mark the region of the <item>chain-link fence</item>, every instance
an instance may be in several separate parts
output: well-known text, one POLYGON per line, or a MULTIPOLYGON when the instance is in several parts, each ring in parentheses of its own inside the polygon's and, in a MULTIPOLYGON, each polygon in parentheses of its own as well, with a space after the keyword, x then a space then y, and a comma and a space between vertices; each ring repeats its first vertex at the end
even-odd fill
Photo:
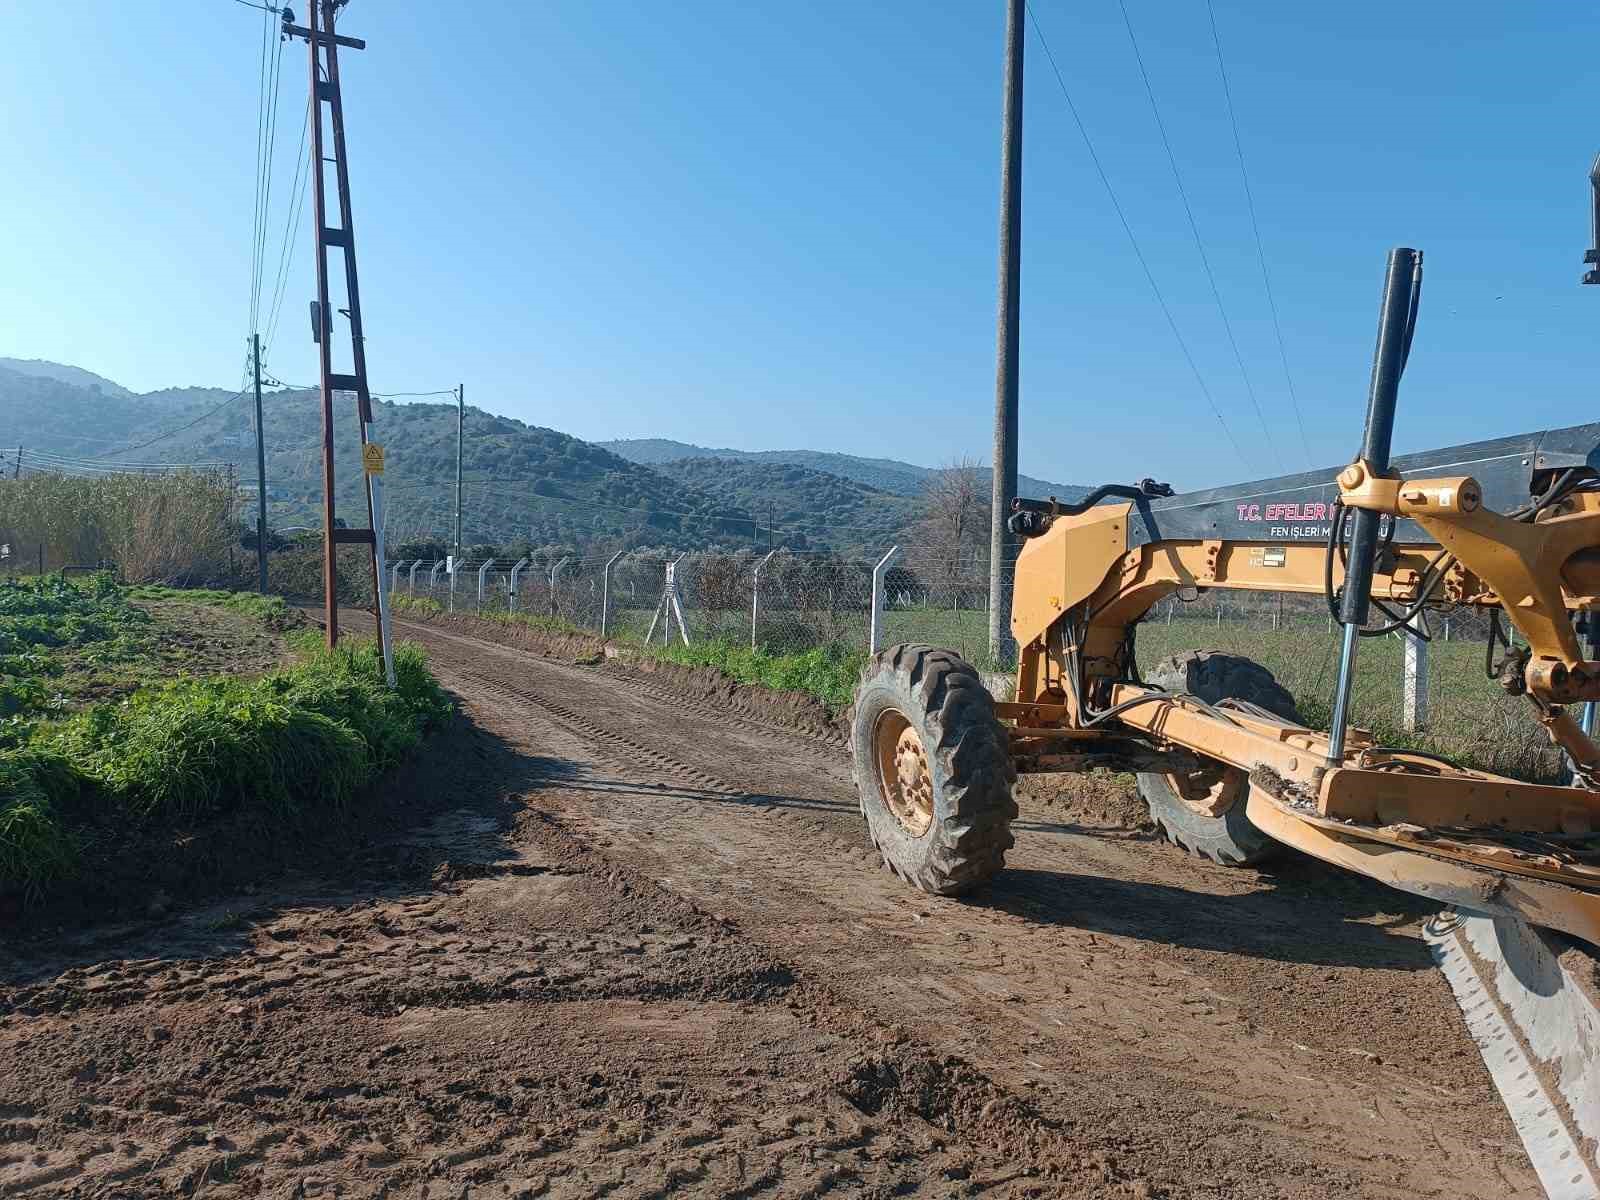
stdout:
MULTIPOLYGON (((722 643, 777 655, 819 650, 865 654, 873 643, 875 611, 877 646, 919 642, 949 647, 986 672, 999 669, 989 650, 989 580, 981 564, 911 570, 894 559, 864 559, 782 550, 770 554, 640 553, 509 562, 463 561, 452 575, 444 562, 410 562, 391 565, 388 578, 394 590, 452 611, 488 615, 516 614, 625 640, 672 644, 722 643)), ((1352 699, 1353 719, 1387 741, 1395 740, 1528 776, 1555 778, 1561 761, 1521 699, 1508 696, 1485 676, 1489 618, 1477 610, 1461 609, 1430 614, 1431 643, 1396 634, 1361 640, 1352 699)), ((1295 697, 1308 724, 1326 725, 1336 676, 1338 631, 1321 596, 1215 589, 1171 596, 1154 607, 1136 629, 1137 662, 1147 673, 1165 658, 1188 650, 1219 650, 1246 656, 1268 668, 1295 697)))

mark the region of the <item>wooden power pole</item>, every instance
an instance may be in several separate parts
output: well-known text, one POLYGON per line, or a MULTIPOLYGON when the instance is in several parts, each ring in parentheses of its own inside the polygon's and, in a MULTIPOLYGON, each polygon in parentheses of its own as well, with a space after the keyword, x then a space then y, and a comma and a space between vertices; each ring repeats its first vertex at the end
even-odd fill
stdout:
POLYGON ((345 0, 308 0, 307 27, 292 26, 285 10, 284 33, 308 41, 313 106, 312 123, 313 202, 316 237, 317 298, 313 318, 314 335, 319 348, 323 432, 325 620, 328 646, 338 644, 337 579, 337 547, 341 544, 362 544, 371 548, 373 586, 380 646, 391 686, 395 680, 385 579, 382 481, 384 458, 382 447, 371 441, 373 417, 365 356, 337 48, 365 49, 365 41, 335 34, 335 15, 345 0), (355 394, 369 521, 367 529, 340 528, 336 526, 333 397, 336 391, 355 394), (333 247, 342 250, 345 279, 345 300, 350 329, 352 369, 349 374, 334 372, 332 358, 332 311, 329 298, 328 253, 333 247), (329 226, 325 194, 323 105, 327 105, 332 137, 340 224, 329 226))
POLYGON ((464 452, 464 382, 457 387, 458 413, 458 440, 456 469, 454 555, 457 562, 461 559, 462 551, 463 464, 464 452))
POLYGON ((254 382, 254 405, 258 477, 257 486, 258 516, 257 522, 258 562, 258 591, 265 596, 268 587, 266 492, 263 415, 261 384, 261 362, 259 333, 252 333, 252 359, 254 382))
POLYGON ((1022 148, 1025 0, 1008 0, 1003 100, 998 314, 997 321, 997 364, 992 465, 992 498, 989 579, 989 642, 991 658, 998 664, 1010 664, 1016 652, 1010 626, 1014 557, 1007 523, 1017 486, 1019 316, 1020 306, 1022 148))

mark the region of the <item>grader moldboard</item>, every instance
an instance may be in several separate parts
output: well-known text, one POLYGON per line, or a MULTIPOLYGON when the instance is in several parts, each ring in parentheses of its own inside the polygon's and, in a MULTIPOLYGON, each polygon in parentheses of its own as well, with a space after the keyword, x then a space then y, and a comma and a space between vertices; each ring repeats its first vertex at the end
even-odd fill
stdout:
POLYGON ((964 894, 1000 872, 1017 810, 1010 791, 1017 775, 1105 768, 1134 773, 1155 822, 1173 842, 1230 867, 1259 863, 1285 845, 1451 907, 1428 931, 1465 1011, 1481 993, 1495 997, 1472 1030, 1484 1046, 1508 1023, 1522 1035, 1484 1055, 1508 1100, 1528 1090, 1528 1056, 1547 1067, 1557 1105, 1526 1105, 1524 1140, 1559 1147, 1546 1187, 1565 1169, 1564 1195, 1594 1195, 1595 1157, 1572 1151, 1600 1137, 1600 1010, 1594 1005, 1593 966, 1572 960, 1573 945, 1600 946, 1600 753, 1567 706, 1600 699, 1600 663, 1575 629, 1573 615, 1600 606, 1600 423, 1390 458, 1398 386, 1416 330, 1422 255, 1402 248, 1390 254, 1362 451, 1349 467, 1182 495, 1154 482, 1100 487, 1079 504, 1018 500, 1009 527, 1026 539, 1017 559, 1011 625, 1019 651, 1015 699, 996 703, 973 668, 946 649, 900 644, 874 656, 856 692, 852 744, 860 799, 871 837, 894 873, 928 893, 964 894), (1572 787, 1530 783, 1457 766, 1434 755, 1382 745, 1347 721, 1359 639, 1400 630, 1426 635, 1429 609, 1469 605, 1491 612, 1491 673, 1499 687, 1523 698, 1572 766, 1572 787), (1330 731, 1302 725, 1291 697, 1258 663, 1219 651, 1179 654, 1142 675, 1135 656, 1137 626, 1158 600, 1214 587, 1325 595, 1342 633, 1330 731))

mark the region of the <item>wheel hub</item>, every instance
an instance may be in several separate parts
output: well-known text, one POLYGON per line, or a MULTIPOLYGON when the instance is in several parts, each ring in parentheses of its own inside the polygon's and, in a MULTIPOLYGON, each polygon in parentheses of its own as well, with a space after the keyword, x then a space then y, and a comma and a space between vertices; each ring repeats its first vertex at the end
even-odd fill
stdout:
POLYGON ((916 838, 922 836, 932 824, 934 807, 932 775, 924 747, 915 729, 899 713, 885 713, 878 725, 875 737, 881 789, 890 812, 905 831, 916 838))
POLYGON ((1220 766, 1185 775, 1169 774, 1165 778, 1180 801, 1199 814, 1211 817, 1221 817, 1231 810, 1243 794, 1246 775, 1240 769, 1220 766))

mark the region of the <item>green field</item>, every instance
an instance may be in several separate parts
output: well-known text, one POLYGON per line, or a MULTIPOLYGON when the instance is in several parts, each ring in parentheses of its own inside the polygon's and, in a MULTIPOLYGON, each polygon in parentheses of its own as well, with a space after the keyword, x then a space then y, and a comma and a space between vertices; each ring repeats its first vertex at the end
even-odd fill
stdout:
POLYGON ((295 623, 281 603, 250 596, 122 588, 103 575, 70 582, 58 576, 0 583, 0 882, 0 901, 31 903, 84 881, 139 874, 138 855, 172 853, 195 829, 217 821, 246 821, 265 840, 293 837, 306 819, 342 810, 374 778, 400 761, 451 709, 414 647, 397 651, 398 688, 386 688, 373 647, 352 641, 329 653, 295 623))

